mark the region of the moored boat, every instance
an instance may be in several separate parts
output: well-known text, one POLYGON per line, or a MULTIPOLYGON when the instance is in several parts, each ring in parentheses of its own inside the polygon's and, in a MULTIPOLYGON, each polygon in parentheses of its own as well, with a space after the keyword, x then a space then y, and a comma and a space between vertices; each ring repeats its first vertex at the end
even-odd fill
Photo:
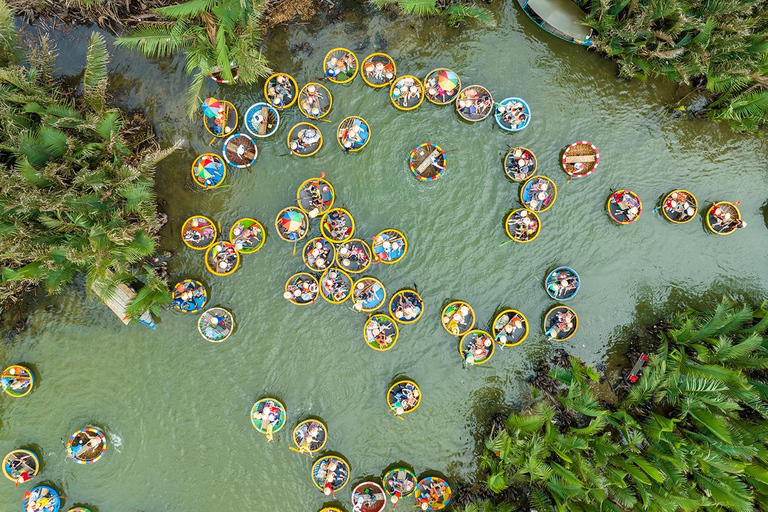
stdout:
POLYGON ((456 103, 456 109, 459 116, 467 121, 476 122, 484 120, 495 110, 493 98, 490 92, 484 87, 477 85, 472 85, 463 89, 459 94, 456 103))
POLYGON ((663 200, 662 205, 662 212, 665 218, 671 222, 678 224, 690 222, 695 216, 698 211, 698 203, 696 198, 692 193, 681 189, 670 192, 663 200))
POLYGON ((521 186, 520 193, 520 199, 525 207, 534 212, 541 213, 551 208, 555 201, 557 196, 557 188, 554 182, 549 178, 545 176, 535 176, 530 178, 521 186))
POLYGON ((287 207, 280 211, 276 217, 275 224, 278 236, 283 240, 287 242, 296 242, 305 237, 309 230, 309 219, 303 211, 296 207, 287 207))
POLYGON ((182 226, 181 233, 182 239, 187 246, 196 250, 205 250, 215 243, 217 236, 217 229, 212 220, 204 216, 198 215, 187 219, 182 226))
POLYGON ((458 349, 465 365, 470 366, 483 364, 489 361, 494 353, 495 345, 490 334, 482 330, 475 329, 468 332, 462 336, 459 342, 458 349))
POLYGON ((285 287, 284 298, 288 300, 295 305, 301 306, 313 303, 317 298, 320 292, 319 288, 319 284, 317 280, 313 275, 306 273, 296 273, 287 280, 285 287))
POLYGON ((531 118, 531 111, 529 106, 523 99, 516 97, 510 97, 503 100, 497 104, 494 113, 495 120, 499 127, 506 131, 513 132, 521 131, 529 125, 531 118))
POLYGON ((247 130, 255 137, 264 138, 271 136, 277 131, 280 121, 279 111, 271 105, 265 102, 257 102, 248 109, 243 117, 244 124, 247 130))
POLYGON ((327 53, 323 62, 323 69, 325 78, 334 83, 341 84, 351 82, 357 74, 359 66, 359 62, 355 54, 351 51, 345 48, 334 48, 327 53))
POLYGON ((338 304, 343 302, 351 295, 353 282, 351 277, 347 273, 340 269, 334 268, 328 268, 321 276, 319 280, 320 284, 320 291, 323 298, 333 304, 338 304))
POLYGON ((424 86, 418 78, 412 75, 404 75, 398 77, 392 84, 390 88, 390 99, 393 105, 398 109, 402 111, 408 111, 413 110, 419 107, 423 101, 424 97, 424 86))
POLYGON ((415 411, 420 404, 422 396, 420 388, 415 381, 405 379, 398 381, 391 385, 387 392, 387 402, 391 410, 396 416, 401 417, 405 414, 415 411))
POLYGON ((328 455, 318 458, 314 463, 311 470, 312 480, 316 487, 326 495, 331 495, 345 487, 350 478, 350 467, 348 462, 339 456, 332 455, 328 455))
POLYGON ((335 199, 335 192, 331 183, 323 178, 311 178, 302 182, 297 191, 297 201, 299 208, 311 218, 315 218, 320 214, 324 213, 333 206, 335 199))
POLYGON ((409 165, 410 169, 416 178, 422 181, 430 181, 438 179, 444 174, 446 167, 446 160, 445 153, 441 147, 434 143, 428 142, 418 146, 411 151, 409 158, 409 165))
POLYGON ((642 203, 639 197, 633 191, 623 189, 612 193, 608 198, 607 203, 607 209, 611 219, 620 224, 630 224, 636 221, 640 216, 642 212, 642 203))
POLYGON ((392 264, 401 260, 406 254, 408 247, 407 239, 403 233, 395 229, 386 229, 373 237, 371 246, 374 258, 378 261, 387 264, 392 264))
POLYGON ((267 442, 273 441, 273 436, 285 426, 287 415, 286 408, 277 398, 268 397, 256 401, 252 407, 250 414, 252 424, 257 431, 266 435, 267 442))
POLYGON ((224 160, 221 156, 211 153, 205 153, 197 157, 193 163, 191 168, 191 172, 194 182, 199 186, 206 189, 215 188, 221 185, 226 177, 226 165, 224 160))
POLYGON ((323 137, 321 132, 314 124, 306 122, 299 122, 290 129, 287 138, 287 143, 290 153, 302 157, 308 157, 317 153, 323 145, 323 137))
POLYGON ((578 141, 568 146, 564 151, 561 163, 565 172, 571 176, 577 178, 588 176, 595 171, 599 163, 599 153, 595 145, 587 141, 578 141))
POLYGON ((234 318, 231 312, 221 307, 214 307, 208 309, 199 317, 197 325, 199 334, 207 341, 214 343, 219 343, 225 341, 231 336, 235 329, 234 318))
POLYGON ((34 385, 34 375, 30 369, 21 365, 11 365, 3 370, 0 376, 0 384, 7 395, 14 397, 23 397, 30 393, 34 385))
POLYGON ((327 441, 327 427, 322 421, 310 418, 301 422, 294 428, 292 436, 293 440, 298 452, 312 456, 314 452, 321 450, 325 445, 327 441))
POLYGON ((432 103, 438 105, 446 105, 456 100, 458 93, 461 89, 461 81, 458 75, 450 69, 446 68, 437 68, 428 73, 424 80, 424 84, 426 99, 432 103))
POLYGON ((386 351, 392 348, 396 344, 399 334, 399 330, 395 321, 389 316, 385 314, 373 314, 366 320, 363 331, 364 341, 373 349, 379 351, 386 351))
POLYGON ((3 473, 7 479, 11 480, 16 486, 29 481, 38 474, 40 467, 40 463, 36 454, 31 451, 24 449, 15 449, 7 454, 2 461, 3 473))
POLYGON ((254 164, 258 156, 258 150, 255 142, 251 136, 245 133, 237 133, 230 136, 224 143, 222 151, 224 158, 229 165, 238 168, 247 168, 254 164))
POLYGON ((706 224, 709 230, 719 235, 728 235, 740 228, 746 227, 747 223, 742 220, 740 212, 738 208, 738 202, 734 203, 722 201, 714 203, 708 210, 706 217, 706 224))
POLYGON ((338 245, 336 252, 336 265, 350 273, 360 273, 366 271, 371 264, 372 258, 371 249, 365 241, 360 239, 351 239, 338 245))
POLYGON ((196 313, 206 304, 208 297, 207 291, 204 285, 199 281, 191 279, 186 279, 176 284, 172 291, 172 296, 171 309, 181 312, 190 313, 196 313))
POLYGON ((354 219, 346 209, 337 207, 328 210, 322 217, 320 225, 323 236, 334 243, 342 243, 352 238, 354 234, 355 226, 354 219))
POLYGON ((493 336, 496 342, 502 347, 511 347, 521 344, 526 338, 529 332, 529 325, 525 316, 518 310, 509 308, 502 311, 496 316, 493 322, 492 329, 493 336))
POLYGON ((352 500, 353 512, 381 512, 385 507, 387 502, 384 489, 378 483, 370 481, 366 481, 357 485, 352 492, 352 500))
POLYGON ((203 103, 203 124, 207 132, 216 138, 221 138, 229 135, 234 132, 238 124, 238 111, 231 102, 208 97, 203 103))
POLYGON ((73 433, 66 444, 66 449, 68 458, 79 464, 87 465, 95 463, 102 459, 106 452, 107 448, 107 442, 106 437, 101 430, 93 427, 86 427, 73 433))
POLYGON ((257 252, 262 248, 266 240, 264 226, 258 221, 251 218, 243 218, 236 221, 232 226, 229 233, 230 241, 234 244, 237 251, 242 254, 251 254, 257 252))
POLYGON ((417 503, 417 507, 427 511, 435 511, 444 509, 450 502, 452 491, 450 486, 447 481, 442 478, 436 477, 426 477, 419 481, 415 493, 415 498, 417 503))
POLYGON ((556 268, 549 273, 545 280, 544 285, 547 294, 553 299, 563 301, 572 299, 578 291, 580 286, 580 279, 578 274, 570 267, 563 266, 556 268))
POLYGON ((535 212, 524 209, 517 209, 510 212, 507 216, 504 223, 506 233, 508 237, 515 241, 523 243, 531 242, 539 235, 541 228, 541 223, 539 217, 535 212))
POLYGON ((446 305, 441 314, 441 324, 448 333, 459 337, 464 335, 472 329, 475 323, 475 313, 473 309, 468 303, 461 301, 454 301, 446 305))
POLYGON ((382 478, 384 490, 390 495, 390 500, 396 508, 399 501, 402 497, 406 497, 412 494, 415 490, 417 481, 415 473, 411 469, 403 467, 396 467, 387 471, 382 478))
POLYGON ((412 324, 419 320, 423 314, 424 309, 423 300, 416 290, 405 289, 397 292, 390 298, 389 309, 390 313, 395 320, 402 324, 412 324))
POLYGON ((333 104, 333 98, 331 92, 322 84, 312 82, 307 84, 300 90, 298 102, 299 109, 304 116, 311 119, 320 119, 329 114, 333 104))
POLYGON ((270 105, 279 110, 283 110, 289 108, 295 103, 298 96, 298 87, 295 79, 290 75, 283 73, 275 73, 268 78, 265 82, 264 89, 264 95, 270 105))
POLYGON ((548 339, 558 341, 564 341, 570 339, 575 333, 578 327, 578 317, 573 309, 566 306, 559 305, 552 308, 545 314, 544 321, 544 333, 548 339))
POLYGON ((234 62, 230 62, 230 73, 232 77, 231 79, 227 79, 223 78, 224 75, 221 67, 217 66, 212 72, 208 74, 208 77, 218 83, 223 84, 229 84, 235 82, 239 77, 239 71, 238 67, 234 62))
POLYGON ((30 491, 24 494, 22 505, 23 512, 59 512, 61 507, 61 498, 58 492, 53 488, 49 486, 39 486, 34 488, 30 491))
POLYGON ((336 250, 333 244, 323 237, 316 237, 307 242, 302 252, 305 265, 311 270, 317 272, 322 272, 332 265, 336 254, 336 250))
POLYGON ((356 152, 361 150, 367 145, 371 138, 371 134, 370 127, 366 120, 358 116, 348 116, 340 122, 336 132, 337 136, 337 140, 339 144, 345 152, 356 152))
POLYGON ((396 77, 396 65, 394 60, 388 54, 376 52, 369 55, 362 61, 361 70, 361 76, 366 84, 375 88, 381 88, 386 86, 396 77))
POLYGON ((357 311, 366 312, 370 312, 374 311, 384 304, 387 296, 385 287, 378 279, 370 277, 363 277, 354 283, 352 294, 353 308, 357 311))
POLYGON ((507 177, 516 182, 523 182, 536 174, 537 168, 537 160, 533 152, 526 148, 521 146, 517 146, 510 149, 506 155, 504 161, 504 170, 507 177))
POLYGON ((205 260, 206 268, 212 273, 217 276, 226 276, 231 274, 237 270, 240 262, 240 256, 234 244, 228 241, 219 241, 207 250, 205 260))

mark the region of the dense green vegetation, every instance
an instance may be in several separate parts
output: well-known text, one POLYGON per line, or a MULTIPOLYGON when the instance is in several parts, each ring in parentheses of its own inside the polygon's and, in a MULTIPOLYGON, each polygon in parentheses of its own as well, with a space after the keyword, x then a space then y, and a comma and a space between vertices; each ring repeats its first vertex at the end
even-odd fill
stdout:
POLYGON ((403 13, 421 16, 432 16, 437 15, 444 16, 449 24, 454 25, 462 23, 471 18, 485 24, 489 25, 494 23, 494 18, 491 12, 486 8, 478 5, 474 2, 469 0, 370 0, 372 4, 378 7, 395 6, 400 9, 403 13))

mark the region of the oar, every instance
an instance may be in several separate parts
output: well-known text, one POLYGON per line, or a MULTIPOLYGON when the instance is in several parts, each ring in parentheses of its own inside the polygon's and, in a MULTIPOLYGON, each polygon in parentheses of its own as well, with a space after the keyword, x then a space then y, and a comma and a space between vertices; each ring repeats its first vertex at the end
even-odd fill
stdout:
POLYGON ((397 418, 403 421, 404 421, 404 418, 402 416, 398 415, 395 408, 390 407, 390 412, 397 418))

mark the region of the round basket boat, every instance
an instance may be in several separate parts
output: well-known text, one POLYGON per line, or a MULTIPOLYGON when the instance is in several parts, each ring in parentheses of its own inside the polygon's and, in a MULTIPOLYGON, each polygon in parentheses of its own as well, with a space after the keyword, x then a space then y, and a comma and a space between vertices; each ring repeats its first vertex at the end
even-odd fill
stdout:
POLYGON ((237 110, 233 104, 227 101, 210 98, 205 101, 203 119, 203 124, 207 132, 211 135, 217 138, 225 137, 233 133, 237 127, 238 123, 238 114, 237 110))
POLYGON ((277 131, 280 122, 280 118, 278 110, 269 104, 264 102, 258 102, 251 106, 246 112, 244 116, 244 124, 247 130, 255 137, 264 138, 271 136, 277 131))
POLYGON ((292 436, 295 445, 299 453, 304 453, 310 456, 324 447, 327 441, 327 427, 323 422, 315 419, 308 419, 301 422, 294 428, 292 436))
POLYGON ((298 104, 300 112, 306 117, 310 119, 321 119, 329 114, 333 104, 333 98, 331 92, 322 84, 312 82, 307 84, 300 90, 299 95, 298 104))
POLYGON ((569 339, 574 335, 578 328, 578 317, 573 309, 566 306, 556 306, 551 309, 545 314, 544 323, 544 333, 548 339, 558 341, 564 341, 569 339))
POLYGON ((391 410, 396 416, 400 417, 405 414, 415 411, 420 404, 422 396, 420 389, 415 381, 405 379, 396 382, 387 390, 387 402, 391 410))
POLYGON ((353 511, 358 512, 381 512, 385 507, 387 502, 384 489, 377 483, 370 481, 359 483, 352 491, 352 501, 353 511))
POLYGON ((363 277, 355 282, 352 294, 353 307, 356 311, 371 312, 376 310, 385 303, 387 295, 385 287, 378 279, 370 277, 363 277))
POLYGON ((422 181, 431 181, 440 178, 444 174, 447 164, 444 150, 438 145, 434 143, 428 142, 418 146, 411 151, 409 158, 409 167, 416 178, 422 181))
POLYGON ((218 71, 215 71, 209 74, 208 77, 218 83, 223 84, 227 84, 235 82, 239 76, 239 70, 234 62, 230 62, 230 68, 232 79, 226 79, 222 78, 221 68, 217 67, 218 71))
POLYGON ((521 344, 526 338, 529 332, 529 325, 527 319, 520 311, 511 308, 501 311, 495 318, 492 327, 492 332, 496 343, 503 347, 511 347, 521 344))
POLYGON ((206 217, 198 215, 188 218, 184 223, 181 230, 182 239, 187 246, 196 250, 205 250, 215 243, 218 234, 217 229, 213 221, 206 217))
POLYGON ((443 310, 441 316, 441 323, 445 330, 452 335, 461 337, 473 328, 475 321, 475 313, 473 309, 468 303, 461 301, 452 301, 443 310))
POLYGON ((323 298, 333 304, 338 304, 344 302, 351 294, 353 283, 352 279, 347 273, 340 269, 334 268, 329 268, 320 276, 320 291, 323 298))
POLYGON ((388 229, 381 232, 372 239, 371 246, 375 260, 387 264, 393 264, 401 260, 406 254, 408 247, 407 239, 403 233, 395 229, 388 229))
POLYGON ((554 182, 549 178, 545 176, 534 176, 525 181, 520 190, 520 200, 526 208, 534 212, 543 212, 551 208, 555 201, 557 196, 557 188, 554 182))
POLYGON ((531 111, 529 106, 523 99, 516 97, 509 97, 501 101, 496 107, 494 114, 495 120, 499 127, 506 131, 513 132, 520 131, 527 127, 531 119, 531 111))
POLYGON ((320 225, 323 236, 333 243, 342 243, 352 238, 355 228, 354 220, 350 213, 345 208, 331 208, 322 217, 320 225))
POLYGON ((3 370, 0 376, 0 384, 7 395, 14 397, 23 397, 30 393, 34 385, 34 376, 32 372, 29 368, 19 365, 11 365, 3 370))
POLYGON ((285 425, 287 417, 285 406, 278 400, 274 398, 269 397, 258 400, 252 407, 250 414, 252 424, 258 432, 266 435, 268 443, 273 440, 273 435, 281 430, 285 425))
POLYGON ((333 206, 335 199, 335 192, 331 183, 325 179, 319 178, 311 178, 302 182, 297 191, 297 202, 300 209, 306 213, 312 218, 316 217, 320 214, 324 213, 333 206))
POLYGON ((402 324, 411 324, 417 322, 423 314, 424 306, 421 296, 414 290, 409 289, 405 289, 397 292, 390 298, 389 309, 391 315, 394 320, 402 324))
POLYGON ((361 150, 367 145, 371 138, 371 133, 369 124, 362 117, 356 116, 349 116, 342 120, 339 124, 337 131, 337 141, 345 152, 356 152, 361 150))
POLYGON ((172 296, 171 309, 181 312, 188 313, 195 313, 204 307, 208 299, 207 291, 204 285, 199 281, 191 279, 186 279, 176 284, 172 291, 172 296))
POLYGON ((313 275, 306 273, 296 273, 287 280, 283 296, 288 300, 295 305, 302 306, 313 303, 317 299, 319 292, 319 284, 317 280, 313 275))
POLYGON ((396 344, 399 334, 399 330, 395 321, 389 316, 385 314, 374 314, 367 319, 364 326, 364 341, 373 349, 379 351, 386 351, 391 349, 396 344))
POLYGON ((451 498, 452 492, 450 485, 444 479, 437 477, 427 477, 418 482, 415 494, 415 498, 419 509, 430 511, 435 511, 444 509, 449 503, 451 498))
POLYGON ((373 53, 363 59, 361 67, 361 76, 366 84, 374 88, 381 88, 387 86, 396 77, 396 65, 394 59, 385 53, 373 53))
POLYGON ((569 300, 573 298, 579 290, 580 284, 580 280, 579 276, 572 268, 563 266, 556 268, 550 272, 545 280, 544 286, 547 293, 552 299, 562 301, 569 300))
POLYGON ((191 174, 195 183, 199 186, 206 189, 215 188, 222 184, 226 176, 226 165, 224 160, 221 156, 211 153, 206 153, 197 157, 193 163, 191 169, 191 174))
POLYGON ((287 242, 296 242, 304 238, 309 230, 309 219, 305 213, 300 209, 296 207, 287 207, 280 211, 276 217, 275 224, 278 236, 283 240, 287 242))
POLYGON ((290 75, 283 73, 275 73, 266 80, 264 87, 264 95, 270 105, 279 110, 283 110, 292 106, 296 101, 298 94, 298 87, 295 79, 290 75))
POLYGON ((323 64, 324 77, 333 83, 342 84, 350 82, 355 78, 359 67, 359 62, 355 54, 351 51, 345 48, 334 48, 326 54, 323 64))
POLYGON ((333 264, 336 254, 336 250, 333 244, 329 241, 322 237, 316 237, 307 242, 302 252, 304 264, 312 271, 322 272, 328 268, 333 264))
POLYGON ((732 233, 738 229, 746 226, 746 223, 741 220, 741 215, 736 203, 722 201, 714 203, 708 210, 706 217, 706 224, 709 230, 718 235, 727 235, 732 233))
POLYGON ((61 499, 58 492, 50 486, 37 486, 24 495, 22 506, 23 512, 59 512, 61 507, 61 499))
POLYGON ((102 459, 107 449, 107 442, 106 437, 102 431, 96 428, 91 427, 87 427, 73 433, 66 444, 67 457, 79 464, 92 464, 102 459))
POLYGON ((698 203, 696 198, 692 193, 682 189, 678 189, 671 192, 665 197, 662 203, 662 212, 664 217, 672 223, 681 224, 689 222, 694 218, 698 211, 698 203))
POLYGON ((206 252, 205 263, 208 270, 215 275, 220 276, 226 276, 235 272, 239 266, 240 260, 240 255, 236 248, 235 244, 228 241, 220 241, 210 247, 206 252))
POLYGON ((446 105, 456 100, 458 93, 461 89, 461 81, 458 75, 453 71, 447 68, 438 68, 428 73, 424 80, 424 84, 427 100, 436 105, 446 105))
POLYGON ((372 261, 372 256, 371 249, 365 241, 360 239, 351 239, 346 242, 339 244, 336 251, 336 262, 337 266, 352 274, 361 273, 368 269, 372 261))
POLYGON ((495 345, 490 334, 482 330, 475 329, 468 332, 460 339, 458 347, 459 353, 467 366, 484 364, 490 360, 494 353, 495 345))
POLYGON ((214 307, 205 311, 200 317, 197 324, 198 331, 203 338, 212 343, 219 343, 224 341, 230 337, 233 332, 235 327, 234 318, 231 312, 221 307, 214 307))
POLYGON ((423 101, 424 97, 424 86, 418 78, 412 75, 404 75, 397 78, 392 84, 390 88, 390 99, 393 105, 398 109, 402 111, 408 111, 413 110, 419 107, 423 101))
POLYGON ((534 153, 527 148, 520 146, 511 148, 506 155, 504 161, 504 170, 507 177, 513 181, 518 182, 523 182, 536 174, 537 168, 537 160, 534 153))
POLYGON ((541 228, 541 222, 538 216, 535 212, 524 209, 516 209, 509 213, 505 220, 505 230, 508 237, 518 242, 525 243, 533 241, 539 235, 541 228))
POLYGON ((495 109, 492 95, 486 88, 478 85, 472 85, 463 89, 459 94, 456 103, 456 110, 460 117, 467 121, 476 122, 486 119, 495 109))
POLYGON ((599 162, 599 153, 594 144, 586 141, 579 141, 568 146, 563 153, 562 162, 562 166, 565 172, 575 178, 586 177, 596 170, 599 162))
POLYGON ((243 254, 251 254, 260 250, 263 246, 266 239, 264 226, 257 220, 250 218, 241 218, 234 223, 231 228, 229 234, 230 241, 234 244, 238 253, 243 254))
POLYGON ((612 220, 619 224, 630 224, 636 221, 640 216, 642 212, 642 203, 639 197, 632 191, 623 189, 613 193, 608 197, 607 204, 608 213, 612 220))
POLYGON ((344 512, 344 511, 338 508, 334 507, 323 507, 323 508, 318 511, 321 512, 344 512))
POLYGON ((18 485, 29 481, 38 474, 40 467, 40 463, 36 454, 28 450, 22 449, 16 449, 7 454, 4 458, 2 463, 4 476, 18 485))
POLYGON ((413 471, 407 468, 399 467, 395 467, 386 472, 382 478, 384 490, 390 495, 390 501, 396 505, 401 498, 411 495, 415 490, 417 480, 413 471))
POLYGON ((238 133, 230 136, 225 142, 222 150, 224 158, 228 164, 237 168, 247 168, 254 164, 258 156, 258 149, 254 140, 251 136, 245 133, 238 133))
POLYGON ((308 157, 317 153, 323 145, 323 136, 319 129, 313 124, 306 122, 300 122, 293 126, 289 132, 287 138, 287 143, 290 153, 302 157, 308 157))
POLYGON ((345 487, 350 478, 350 468, 348 462, 340 457, 331 455, 318 458, 314 463, 311 470, 312 480, 316 487, 326 495, 331 495, 345 487))
POLYGON ((77 507, 75 508, 70 509, 66 512, 91 512, 90 509, 89 509, 82 507, 77 507))

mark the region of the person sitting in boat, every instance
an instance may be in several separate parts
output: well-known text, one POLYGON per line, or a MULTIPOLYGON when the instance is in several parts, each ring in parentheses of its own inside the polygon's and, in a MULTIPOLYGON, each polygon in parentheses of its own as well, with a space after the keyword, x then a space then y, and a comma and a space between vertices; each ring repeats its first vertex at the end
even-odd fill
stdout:
POLYGON ((387 479, 385 485, 392 495, 391 497, 391 501, 394 505, 398 502, 400 497, 404 495, 407 496, 414 490, 414 482, 409 478, 407 473, 403 471, 398 471, 398 473, 394 474, 387 479))
POLYGON ((297 434, 303 436, 299 447, 299 451, 311 454, 313 445, 317 443, 323 430, 322 431, 322 426, 319 422, 313 421, 302 426, 299 430, 297 434))
POLYGON ((60 499, 52 494, 49 489, 45 487, 42 487, 30 492, 25 493, 25 507, 24 512, 53 512, 59 509, 60 503, 60 499))
POLYGON ((498 330, 498 334, 496 335, 496 339, 499 344, 503 346, 507 343, 510 338, 515 340, 517 331, 521 331, 524 327, 522 319, 519 315, 515 314, 511 318, 506 315, 500 319, 506 323, 498 330))
MULTIPOLYGON (((376 507, 384 497, 382 494, 374 494, 370 488, 366 488, 361 492, 353 492, 352 500, 353 504, 353 512, 360 512, 364 509, 372 510, 376 507)), ((382 506, 378 509, 381 510, 382 506)))
POLYGON ((431 477, 426 485, 422 485, 422 493, 417 499, 417 503, 422 510, 429 510, 432 504, 438 504, 443 502, 446 493, 447 487, 446 483, 442 479, 437 480, 431 477))
POLYGON ((327 496, 333 494, 334 488, 341 485, 347 479, 347 471, 345 465, 339 463, 338 459, 332 459, 326 462, 324 460, 320 465, 317 474, 317 479, 325 482, 323 493, 327 496))
POLYGON ((578 282, 576 278, 564 272, 561 272, 547 284, 547 287, 555 297, 561 297, 568 296, 572 290, 576 288, 578 282))
POLYGON ((331 248, 330 244, 325 244, 319 240, 315 242, 314 247, 309 252, 307 259, 309 264, 314 267, 321 270, 325 269, 328 264, 328 255, 330 254, 331 248))
POLYGON ((407 321, 409 321, 418 317, 421 311, 421 303, 415 299, 415 295, 413 301, 408 298, 405 294, 399 294, 394 312, 395 317, 407 321))
POLYGON ((558 311, 555 315, 555 321, 552 326, 545 331, 545 335, 549 338, 558 338, 562 334, 566 334, 572 330, 574 326, 573 322, 574 316, 572 312, 567 310, 565 311, 558 311))
POLYGON ((413 383, 407 382, 401 386, 394 396, 395 400, 393 405, 399 415, 414 408, 419 401, 419 392, 413 383))
POLYGON ((254 414, 255 419, 261 422, 261 429, 269 431, 273 430, 280 422, 281 410, 273 401, 269 400, 264 405, 261 411, 254 414))
POLYGON ((0 385, 2 385, 3 390, 9 389, 16 393, 20 393, 29 387, 31 381, 29 376, 20 374, 11 375, 6 373, 0 380, 0 385))
POLYGON ((375 337, 374 341, 378 344, 379 348, 383 349, 389 346, 392 342, 392 335, 386 332, 384 328, 379 323, 379 326, 373 329, 372 333, 375 337))
POLYGON ((674 192, 668 196, 665 202, 664 207, 667 212, 678 221, 683 221, 691 217, 695 214, 695 209, 689 201, 688 195, 683 192, 674 192))
POLYGON ((225 272, 231 269, 236 265, 237 261, 237 254, 235 248, 232 246, 227 246, 225 249, 221 250, 214 256, 214 260, 216 263, 216 268, 221 272, 225 272))
POLYGON ((462 305, 450 316, 446 315, 443 320, 447 327, 447 329, 457 335, 465 328, 469 320, 470 311, 468 305, 462 305))
POLYGON ((27 454, 20 456, 14 454, 9 462, 7 466, 8 473, 15 483, 15 487, 32 479, 33 478, 34 468, 30 466, 25 462, 31 457, 27 454))
POLYGON ((336 300, 341 300, 349 294, 349 285, 343 280, 342 275, 334 270, 328 271, 327 277, 323 285, 328 291, 327 295, 336 300))
POLYGON ((634 220, 640 214, 640 205, 636 198, 631 194, 630 194, 625 191, 615 193, 612 197, 613 202, 615 203, 621 213, 625 216, 628 221, 634 220))
POLYGON ((492 342, 486 335, 477 335, 462 352, 464 359, 468 365, 472 365, 477 361, 481 361, 487 358, 490 353, 490 347, 492 346, 492 342))
POLYGON ((213 132, 215 135, 219 136, 226 132, 225 131, 227 120, 228 115, 227 108, 223 108, 218 111, 214 117, 213 132))

